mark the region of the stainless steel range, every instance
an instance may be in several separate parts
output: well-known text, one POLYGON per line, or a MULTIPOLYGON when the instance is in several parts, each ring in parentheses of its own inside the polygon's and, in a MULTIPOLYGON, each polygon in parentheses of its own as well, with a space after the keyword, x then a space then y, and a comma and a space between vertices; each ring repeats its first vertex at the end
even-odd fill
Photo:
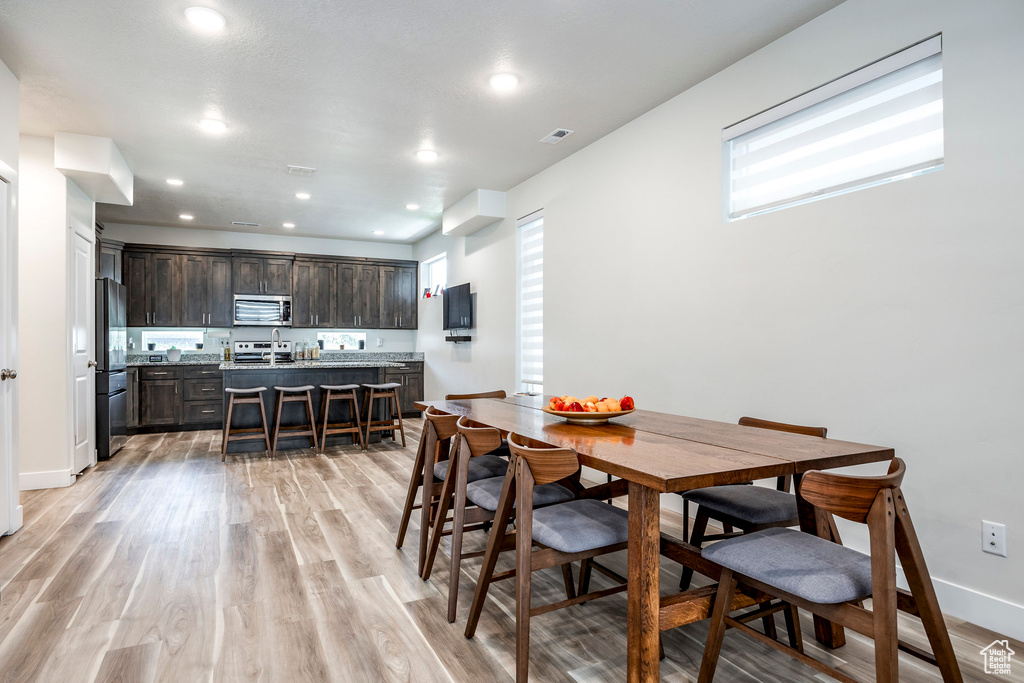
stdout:
POLYGON ((272 347, 275 357, 275 363, 289 363, 294 362, 292 351, 292 343, 288 341, 271 342, 267 341, 235 341, 232 348, 233 356, 233 362, 240 364, 249 364, 269 363, 272 347))

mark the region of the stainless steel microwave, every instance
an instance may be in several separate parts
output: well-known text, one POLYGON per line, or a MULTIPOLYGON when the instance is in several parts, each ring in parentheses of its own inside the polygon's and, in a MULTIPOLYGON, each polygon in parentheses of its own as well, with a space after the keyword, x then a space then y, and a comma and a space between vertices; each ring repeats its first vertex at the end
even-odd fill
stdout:
POLYGON ((234 294, 234 326, 292 326, 291 296, 256 295, 246 294, 234 294))

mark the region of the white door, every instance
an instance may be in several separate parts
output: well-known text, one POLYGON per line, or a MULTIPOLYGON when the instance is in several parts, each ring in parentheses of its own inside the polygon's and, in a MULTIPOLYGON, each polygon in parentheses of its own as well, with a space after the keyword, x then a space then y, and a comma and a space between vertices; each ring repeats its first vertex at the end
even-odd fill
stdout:
POLYGON ((17 426, 17 266, 16 230, 13 221, 12 199, 14 194, 12 187, 6 179, 0 176, 0 379, 0 459, 0 535, 15 532, 22 524, 19 497, 17 454, 18 441, 17 426))
POLYGON ((73 441, 73 461, 72 474, 77 474, 95 462, 94 442, 95 438, 95 401, 93 309, 95 298, 93 243, 73 229, 72 234, 70 316, 71 351, 73 374, 72 403, 73 441))

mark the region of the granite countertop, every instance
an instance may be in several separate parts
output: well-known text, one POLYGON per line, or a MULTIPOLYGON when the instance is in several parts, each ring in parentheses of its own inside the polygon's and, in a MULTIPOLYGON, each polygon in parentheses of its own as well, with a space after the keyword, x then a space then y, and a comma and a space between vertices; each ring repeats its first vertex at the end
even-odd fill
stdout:
POLYGON ((269 363, 220 363, 219 370, 265 370, 269 369, 282 370, 356 368, 391 367, 405 367, 405 362, 367 359, 368 360, 349 360, 343 361, 321 360, 307 360, 284 363, 278 363, 272 367, 269 363))

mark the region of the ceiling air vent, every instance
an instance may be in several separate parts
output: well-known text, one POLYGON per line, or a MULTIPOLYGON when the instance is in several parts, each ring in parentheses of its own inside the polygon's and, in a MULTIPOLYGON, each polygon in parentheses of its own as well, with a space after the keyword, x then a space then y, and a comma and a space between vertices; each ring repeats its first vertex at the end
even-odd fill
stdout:
POLYGON ((568 129, 557 129, 540 140, 541 143, 552 144, 556 144, 563 139, 575 131, 568 129))
POLYGON ((246 227, 260 227, 260 224, 251 222, 233 221, 231 225, 246 227))
POLYGON ((302 177, 308 177, 313 175, 316 171, 316 169, 311 167, 306 167, 294 165, 287 165, 287 174, 302 177))

